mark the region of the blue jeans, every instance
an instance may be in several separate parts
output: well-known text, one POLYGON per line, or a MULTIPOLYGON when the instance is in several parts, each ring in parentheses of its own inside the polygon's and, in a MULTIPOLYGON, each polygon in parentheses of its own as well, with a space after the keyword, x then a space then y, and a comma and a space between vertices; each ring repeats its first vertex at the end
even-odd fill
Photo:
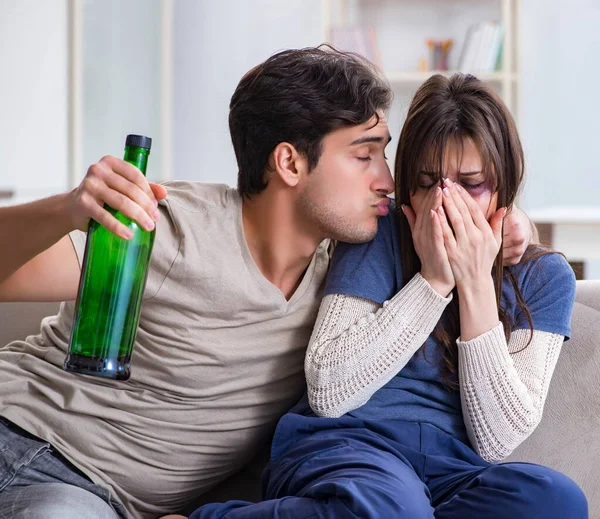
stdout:
POLYGON ((265 501, 258 503, 235 501, 205 505, 194 512, 189 519, 325 519, 382 519, 395 518, 418 519, 588 519, 587 501, 581 489, 568 477, 547 467, 525 463, 490 464, 477 455, 470 447, 437 428, 426 423, 394 422, 368 422, 346 417, 335 419, 317 418, 287 413, 280 421, 273 441, 272 458, 263 476, 263 489, 265 501))
POLYGON ((53 449, 51 445, 29 434, 7 420, 0 417, 0 519, 16 519, 20 518, 37 519, 112 519, 125 518, 126 514, 121 504, 112 498, 109 491, 95 484, 53 449))

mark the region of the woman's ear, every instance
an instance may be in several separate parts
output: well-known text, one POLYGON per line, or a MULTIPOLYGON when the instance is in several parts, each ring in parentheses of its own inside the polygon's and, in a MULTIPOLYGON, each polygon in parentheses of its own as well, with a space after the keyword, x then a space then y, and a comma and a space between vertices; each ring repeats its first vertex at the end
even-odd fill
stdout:
POLYGON ((299 153, 292 144, 285 142, 281 142, 274 149, 269 159, 269 166, 273 174, 277 175, 284 184, 290 187, 295 187, 300 182, 301 178, 308 173, 308 162, 305 156, 299 153))

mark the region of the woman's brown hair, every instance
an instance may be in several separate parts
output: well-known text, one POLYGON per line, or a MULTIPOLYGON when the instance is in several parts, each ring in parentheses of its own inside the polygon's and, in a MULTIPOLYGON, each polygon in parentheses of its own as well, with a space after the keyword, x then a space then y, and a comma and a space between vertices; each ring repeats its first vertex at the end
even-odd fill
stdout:
MULTIPOLYGON (((411 233, 407 220, 400 211, 401 205, 410 205, 410 195, 415 193, 419 187, 419 174, 423 171, 439 173, 439 181, 443 178, 444 155, 450 142, 461 146, 467 138, 473 141, 481 157, 483 172, 492 192, 498 192, 497 207, 511 208, 522 184, 524 175, 524 155, 514 120, 504 103, 492 88, 472 75, 455 74, 449 78, 439 75, 432 76, 417 91, 411 103, 400 137, 395 160, 395 193, 397 205, 403 279, 406 284, 422 267, 415 251, 411 233)), ((458 294, 455 287, 452 302, 448 305, 433 334, 444 346, 445 384, 453 389, 457 387, 450 375, 457 375, 458 353, 456 342, 460 334, 459 307, 458 294)), ((526 316, 531 332, 533 328, 532 318, 512 272, 503 266, 503 251, 501 247, 494 264, 495 286, 499 317, 508 342, 513 324, 508 314, 501 308, 501 294, 504 277, 509 279, 515 291, 518 308, 526 316)), ((529 246, 521 262, 530 261, 552 251, 538 246, 529 246)))

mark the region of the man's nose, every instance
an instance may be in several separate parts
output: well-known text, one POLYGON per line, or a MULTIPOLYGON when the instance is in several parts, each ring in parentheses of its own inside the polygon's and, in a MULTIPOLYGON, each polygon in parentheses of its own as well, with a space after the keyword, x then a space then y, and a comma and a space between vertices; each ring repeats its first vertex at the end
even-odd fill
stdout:
POLYGON ((384 167, 376 179, 375 189, 379 192, 383 194, 388 194, 393 193, 394 189, 394 181, 390 171, 388 167, 384 167))

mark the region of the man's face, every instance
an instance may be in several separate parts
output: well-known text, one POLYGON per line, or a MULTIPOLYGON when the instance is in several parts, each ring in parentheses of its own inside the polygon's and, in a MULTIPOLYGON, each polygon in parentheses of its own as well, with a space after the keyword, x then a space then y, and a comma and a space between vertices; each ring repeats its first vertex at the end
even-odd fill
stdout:
POLYGON ((390 139, 387 121, 384 114, 380 114, 379 121, 374 117, 365 124, 339 129, 325 136, 322 143, 322 153, 317 165, 307 176, 299 198, 299 203, 304 215, 324 236, 342 241, 359 243, 371 240, 376 235, 378 217, 387 215, 389 203, 387 196, 394 188, 394 183, 384 155, 384 150, 390 139))
MULTIPOLYGON (((441 176, 457 183, 467 191, 480 208, 488 221, 497 209, 497 193, 492 193, 493 181, 491 174, 486 181, 482 168, 482 160, 477 148, 471 139, 465 139, 462 145, 462 150, 457 144, 448 144, 444 159, 444 170, 441 176)), ((410 205, 417 214, 429 190, 436 186, 444 187, 440 181, 438 172, 420 171, 418 181, 418 188, 415 194, 410 195, 410 205)))

